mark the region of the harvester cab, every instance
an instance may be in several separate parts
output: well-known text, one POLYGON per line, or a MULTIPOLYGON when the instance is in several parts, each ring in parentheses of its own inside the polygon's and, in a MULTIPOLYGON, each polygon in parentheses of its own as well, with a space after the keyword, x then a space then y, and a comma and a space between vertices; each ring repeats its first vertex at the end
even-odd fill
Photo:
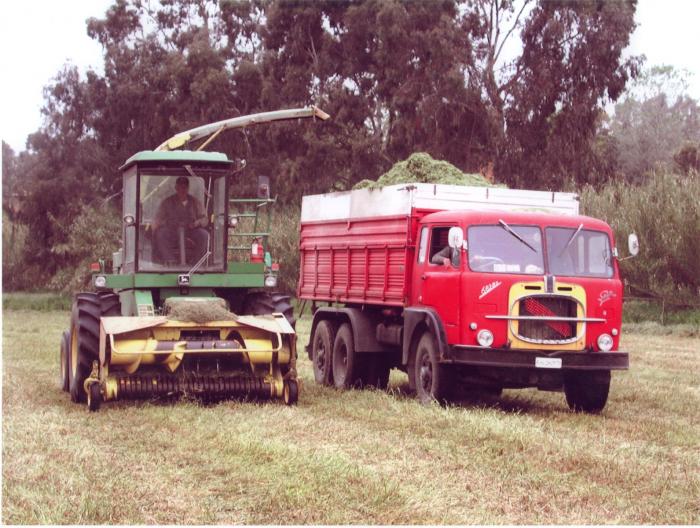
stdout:
POLYGON ((189 396, 212 401, 233 397, 282 398, 287 405, 295 403, 298 396, 295 323, 289 297, 276 292, 278 267, 267 250, 272 203, 267 177, 259 178, 257 189, 248 197, 232 192, 232 181, 239 167, 224 154, 201 150, 222 130, 275 121, 304 118, 328 119, 328 115, 314 107, 245 116, 207 125, 174 136, 153 151, 138 152, 121 167, 123 177, 123 247, 113 254, 111 274, 102 260, 92 278, 96 292, 78 293, 74 299, 70 329, 64 332, 61 347, 61 385, 74 402, 87 402, 89 410, 97 410, 103 401, 139 398, 189 396), (175 150, 201 138, 205 140, 197 151, 175 150))

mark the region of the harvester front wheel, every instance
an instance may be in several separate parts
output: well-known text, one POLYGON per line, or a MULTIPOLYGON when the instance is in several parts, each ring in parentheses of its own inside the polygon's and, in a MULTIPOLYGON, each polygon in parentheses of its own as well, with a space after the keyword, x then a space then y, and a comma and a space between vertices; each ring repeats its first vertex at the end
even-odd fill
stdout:
POLYGON ((293 309, 290 296, 279 293, 259 292, 255 292, 248 295, 245 301, 243 311, 244 315, 265 315, 275 313, 282 313, 293 328, 295 328, 296 320, 293 314, 293 309))
POLYGON ((284 404, 290 406, 296 404, 298 400, 298 384, 296 380, 290 379, 285 381, 284 385, 283 394, 284 404))
POLYGON ((92 370, 93 361, 98 360, 99 356, 100 318, 104 316, 115 316, 121 314, 119 298, 116 294, 105 292, 98 293, 81 293, 77 295, 73 305, 71 321, 70 344, 70 390, 71 400, 77 403, 84 402, 86 398, 84 383, 92 370))
POLYGON ((69 374, 70 365, 69 363, 70 341, 70 335, 69 331, 64 331, 62 335, 60 347, 60 354, 59 358, 60 364, 60 379, 59 384, 63 392, 68 392, 70 383, 69 374))
POLYGON ((102 402, 102 398, 101 389, 99 383, 95 382, 90 384, 88 388, 87 399, 87 404, 89 412, 94 412, 98 411, 100 407, 102 402))

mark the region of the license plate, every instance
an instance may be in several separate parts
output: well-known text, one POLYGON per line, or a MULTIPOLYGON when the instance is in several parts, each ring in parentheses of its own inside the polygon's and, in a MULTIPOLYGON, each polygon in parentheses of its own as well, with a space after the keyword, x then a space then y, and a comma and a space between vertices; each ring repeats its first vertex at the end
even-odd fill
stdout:
POLYGON ((536 368, 540 368, 559 369, 562 367, 562 358, 540 357, 536 357, 535 364, 536 368))

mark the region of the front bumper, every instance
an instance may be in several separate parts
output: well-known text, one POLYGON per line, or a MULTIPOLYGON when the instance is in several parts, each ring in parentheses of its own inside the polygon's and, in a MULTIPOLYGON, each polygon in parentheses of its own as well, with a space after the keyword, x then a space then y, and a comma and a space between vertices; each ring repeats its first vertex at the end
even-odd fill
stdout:
POLYGON ((442 363, 450 363, 467 365, 514 368, 530 368, 540 370, 558 369, 565 370, 627 370, 629 366, 628 353, 620 351, 606 352, 586 352, 498 349, 455 345, 449 347, 448 355, 442 359, 442 363), (562 359, 559 367, 542 367, 538 365, 537 358, 555 358, 562 359))

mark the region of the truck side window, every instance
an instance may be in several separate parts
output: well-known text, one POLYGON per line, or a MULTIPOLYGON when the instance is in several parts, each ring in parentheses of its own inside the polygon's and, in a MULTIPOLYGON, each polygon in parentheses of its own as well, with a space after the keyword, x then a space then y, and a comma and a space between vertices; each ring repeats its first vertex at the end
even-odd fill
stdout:
POLYGON ((449 248, 448 236, 451 226, 445 227, 436 227, 432 229, 430 252, 430 263, 436 265, 443 265, 443 258, 451 258, 452 266, 459 267, 460 261, 460 256, 459 251, 454 251, 449 248))
POLYGON ((425 261, 427 249, 428 229, 427 227, 423 227, 420 234, 419 250, 418 255, 418 263, 424 263, 425 261))

